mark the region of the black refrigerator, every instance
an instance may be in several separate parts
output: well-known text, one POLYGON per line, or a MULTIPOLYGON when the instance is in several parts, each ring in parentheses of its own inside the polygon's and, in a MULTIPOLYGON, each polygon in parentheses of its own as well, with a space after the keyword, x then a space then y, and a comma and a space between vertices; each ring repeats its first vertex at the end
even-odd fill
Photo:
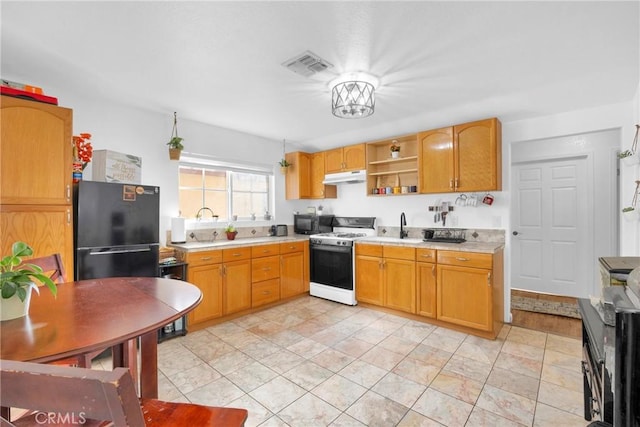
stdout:
POLYGON ((80 181, 74 188, 74 239, 75 255, 74 276, 75 280, 111 277, 123 277, 138 276, 151 277, 158 276, 159 248, 159 205, 160 189, 155 186, 87 181, 80 181))

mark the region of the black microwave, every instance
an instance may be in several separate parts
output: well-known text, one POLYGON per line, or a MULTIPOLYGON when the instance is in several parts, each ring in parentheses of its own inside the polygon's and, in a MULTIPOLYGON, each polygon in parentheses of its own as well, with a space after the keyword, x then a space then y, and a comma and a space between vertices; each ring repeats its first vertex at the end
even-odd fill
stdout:
POLYGON ((332 231, 332 225, 333 215, 319 215, 321 216, 310 214, 294 214, 294 233, 307 235, 330 232, 332 231))

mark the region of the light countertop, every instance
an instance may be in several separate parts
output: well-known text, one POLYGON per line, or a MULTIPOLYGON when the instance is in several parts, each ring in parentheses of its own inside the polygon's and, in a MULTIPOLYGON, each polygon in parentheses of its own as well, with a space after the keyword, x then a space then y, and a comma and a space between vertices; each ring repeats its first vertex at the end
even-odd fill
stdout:
MULTIPOLYGON (((457 243, 425 242, 421 239, 413 238, 408 238, 402 239, 394 237, 385 237, 376 236, 359 238, 356 243, 405 246, 430 249, 459 251, 466 252, 489 253, 494 253, 503 248, 505 243, 497 242, 471 242, 457 243)), ((243 238, 232 240, 227 240, 223 237, 212 242, 190 242, 179 244, 168 243, 168 246, 186 252, 195 252, 216 249, 223 249, 231 247, 238 247, 270 244, 294 241, 304 241, 309 239, 309 236, 303 235, 289 235, 291 236, 273 237, 263 237, 243 238)))

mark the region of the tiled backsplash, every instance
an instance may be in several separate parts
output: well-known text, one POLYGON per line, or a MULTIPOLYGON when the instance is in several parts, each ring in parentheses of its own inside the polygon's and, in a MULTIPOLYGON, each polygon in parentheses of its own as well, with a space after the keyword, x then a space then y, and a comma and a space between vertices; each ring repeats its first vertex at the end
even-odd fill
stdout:
MULTIPOLYGON (((477 229, 467 228, 465 234, 465 238, 467 242, 488 243, 505 243, 505 229, 477 229)), ((378 236, 389 237, 399 237, 400 233, 400 227, 390 226, 392 227, 387 226, 383 227, 378 227, 378 236)), ((421 239, 423 238, 422 230, 425 228, 411 227, 404 227, 403 230, 408 232, 408 238, 421 239)))
MULTIPOLYGON (((201 229, 186 229, 186 242, 212 242, 222 240, 227 240, 225 232, 226 225, 222 224, 220 227, 201 229), (194 237, 191 237, 191 233, 193 233, 194 237)), ((269 236, 271 226, 256 226, 240 227, 236 226, 237 233, 236 239, 248 238, 265 237, 269 236)), ((167 230, 167 242, 171 242, 171 230, 167 230)), ((292 234, 292 226, 289 226, 289 234, 292 234)))

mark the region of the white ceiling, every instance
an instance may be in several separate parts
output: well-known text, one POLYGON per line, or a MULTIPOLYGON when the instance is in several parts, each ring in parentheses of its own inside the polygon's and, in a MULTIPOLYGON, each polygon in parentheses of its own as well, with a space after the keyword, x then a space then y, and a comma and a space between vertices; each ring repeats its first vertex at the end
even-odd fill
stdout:
POLYGON ((67 90, 82 91, 98 98, 110 98, 172 116, 174 110, 181 117, 317 149, 323 149, 494 116, 508 121, 633 100, 640 78, 640 13, 638 1, 506 2, 445 2, 441 1, 385 2, 264 2, 148 2, 13 2, 1 1, 2 46, 1 63, 2 77, 67 90), (359 120, 338 119, 331 114, 329 81, 345 71, 366 71, 380 78, 375 115, 359 120), (284 68, 281 63, 308 49, 335 66, 329 71, 307 79, 284 68))

